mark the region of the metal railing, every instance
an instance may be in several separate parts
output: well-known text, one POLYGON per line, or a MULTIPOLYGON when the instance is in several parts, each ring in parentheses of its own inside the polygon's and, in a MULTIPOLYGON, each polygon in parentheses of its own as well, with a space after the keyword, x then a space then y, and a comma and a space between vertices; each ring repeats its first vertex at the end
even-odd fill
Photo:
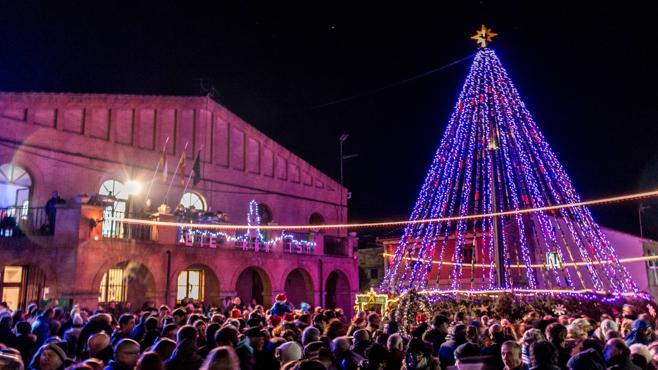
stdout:
POLYGON ((0 237, 20 237, 26 235, 52 235, 54 232, 54 223, 56 214, 49 218, 45 211, 44 207, 24 207, 16 206, 10 207, 0 208, 0 237))
POLYGON ((104 219, 102 227, 102 238, 146 241, 158 241, 158 231, 157 226, 136 224, 123 223, 119 221, 109 221, 108 218, 146 218, 142 215, 136 214, 127 214, 124 212, 108 209, 104 210, 104 219))

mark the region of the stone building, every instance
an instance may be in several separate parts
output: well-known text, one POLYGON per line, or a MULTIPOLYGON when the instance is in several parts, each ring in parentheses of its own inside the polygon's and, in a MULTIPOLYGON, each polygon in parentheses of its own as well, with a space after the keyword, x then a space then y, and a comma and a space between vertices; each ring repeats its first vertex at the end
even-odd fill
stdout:
POLYGON ((285 291, 295 305, 305 302, 315 305, 338 306, 350 312, 359 285, 355 238, 339 230, 315 230, 300 232, 263 231, 260 236, 238 230, 221 231, 202 229, 192 236, 180 227, 122 223, 121 218, 178 221, 174 215, 148 213, 147 196, 153 206, 164 202, 173 208, 180 204, 202 217, 222 215, 224 223, 245 224, 252 200, 261 225, 342 223, 347 220, 346 189, 220 105, 204 97, 189 97, 48 93, 0 93, 0 294, 15 307, 25 306, 28 302, 51 299, 93 307, 110 301, 129 302, 134 306, 148 302, 173 304, 186 296, 216 304, 227 296, 239 296, 244 300, 270 305, 275 295, 285 291), (56 206, 56 217, 49 216, 44 208, 54 190, 67 202, 56 206), (201 180, 194 186, 192 172, 198 155, 201 180), (104 203, 87 204, 90 199, 101 199, 104 203), (153 172, 162 157, 158 173, 153 172))

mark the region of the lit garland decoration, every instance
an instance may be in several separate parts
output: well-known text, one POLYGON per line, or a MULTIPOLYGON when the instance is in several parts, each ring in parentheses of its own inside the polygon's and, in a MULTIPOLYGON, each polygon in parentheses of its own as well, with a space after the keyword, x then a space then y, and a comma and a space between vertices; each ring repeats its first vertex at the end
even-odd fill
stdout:
POLYGON ((379 288, 383 293, 400 294, 406 291, 459 294, 469 292, 482 294, 508 292, 525 294, 556 293, 591 297, 595 295, 626 295, 640 293, 607 239, 576 192, 567 174, 541 133, 495 53, 487 45, 495 34, 483 25, 474 38, 480 45, 425 179, 408 221, 379 288))
POLYGON ((234 242, 236 249, 270 252, 276 244, 281 243, 292 253, 313 253, 316 243, 313 241, 295 239, 293 235, 288 233, 284 230, 279 237, 267 239, 261 230, 261 222, 258 210, 258 203, 253 200, 249 204, 249 210, 247 216, 247 220, 248 228, 246 233, 232 236, 225 232, 221 231, 213 231, 205 229, 189 228, 181 227, 179 231, 179 244, 183 244, 189 246, 194 246, 196 240, 196 244, 207 245, 211 248, 216 248, 216 244, 221 244, 225 242, 234 242))

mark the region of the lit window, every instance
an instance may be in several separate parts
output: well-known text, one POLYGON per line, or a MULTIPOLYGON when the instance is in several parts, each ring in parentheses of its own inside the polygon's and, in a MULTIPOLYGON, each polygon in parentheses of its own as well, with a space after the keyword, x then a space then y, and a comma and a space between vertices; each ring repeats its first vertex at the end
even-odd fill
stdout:
POLYGON ((203 270, 184 270, 178 275, 177 290, 177 301, 179 302, 185 298, 190 298, 199 301, 203 301, 204 283, 203 270))
POLYGON ((7 302, 10 309, 14 310, 18 308, 20 301, 20 296, 23 279, 23 266, 5 266, 2 277, 2 301, 7 302))
POLYGON ((119 268, 112 268, 102 276, 99 293, 99 302, 123 302, 125 299, 126 288, 123 269, 119 268))
POLYGON ((205 200, 202 196, 196 193, 192 192, 188 192, 183 195, 180 202, 185 208, 189 208, 193 207, 197 210, 205 211, 207 209, 205 200))
MULTIPOLYGON (((113 217, 118 218, 124 218, 125 216, 127 201, 129 194, 124 184, 116 180, 110 179, 112 180, 107 180, 100 186, 99 195, 110 197, 115 197, 115 202, 111 205, 106 207, 104 214, 105 218, 109 218, 113 217)), ((104 222, 103 225, 102 232, 104 237, 121 237, 123 232, 121 225, 118 221, 113 221, 111 222, 104 222)))
POLYGON ((8 163, 0 165, 0 208, 13 207, 20 208, 29 198, 30 189, 32 184, 29 174, 22 168, 11 163, 8 163))

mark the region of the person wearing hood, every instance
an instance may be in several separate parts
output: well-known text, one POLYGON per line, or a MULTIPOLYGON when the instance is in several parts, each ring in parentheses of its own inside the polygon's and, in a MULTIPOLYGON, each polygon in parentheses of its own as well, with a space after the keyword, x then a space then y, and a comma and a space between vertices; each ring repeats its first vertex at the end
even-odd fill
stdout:
POLYGON ((71 362, 67 357, 64 350, 55 343, 51 343, 43 346, 37 351, 29 365, 28 369, 33 370, 63 370, 71 362))
POLYGON ((38 315, 36 319, 32 325, 32 333, 36 335, 37 339, 37 345, 40 346, 44 344, 47 338, 51 336, 51 321, 54 315, 54 312, 52 308, 47 308, 42 314, 38 315))
POLYGON ((609 370, 640 370, 640 368, 631 362, 630 355, 630 350, 626 343, 621 338, 612 338, 606 344, 604 350, 604 359, 609 370))
POLYGON ((594 338, 598 339, 601 343, 605 343, 607 340, 606 335, 608 331, 612 330, 616 332, 618 331, 618 327, 617 323, 613 320, 609 319, 604 319, 600 324, 598 328, 594 331, 593 336, 594 338))
POLYGON ((165 361, 165 370, 197 370, 201 367, 203 360, 197 352, 197 336, 198 334, 196 328, 190 325, 184 325, 177 331, 177 346, 170 358, 165 361))
POLYGON ((638 319, 633 321, 630 332, 626 335, 625 340, 627 345, 630 346, 634 344, 641 344, 648 345, 651 341, 651 334, 652 330, 651 326, 649 322, 645 320, 638 319))
POLYGON ((70 356, 74 356, 77 352, 76 347, 79 335, 84 325, 84 321, 82 317, 79 313, 75 313, 71 319, 72 325, 64 333, 63 339, 67 344, 67 351, 70 356))
POLYGON ((567 366, 569 370, 606 370, 605 362, 601 355, 594 349, 590 348, 579 353, 575 355, 568 361, 567 366))
POLYGON ((114 347, 114 357, 105 368, 104 370, 133 370, 140 356, 140 344, 131 339, 125 338, 118 340, 114 347))

